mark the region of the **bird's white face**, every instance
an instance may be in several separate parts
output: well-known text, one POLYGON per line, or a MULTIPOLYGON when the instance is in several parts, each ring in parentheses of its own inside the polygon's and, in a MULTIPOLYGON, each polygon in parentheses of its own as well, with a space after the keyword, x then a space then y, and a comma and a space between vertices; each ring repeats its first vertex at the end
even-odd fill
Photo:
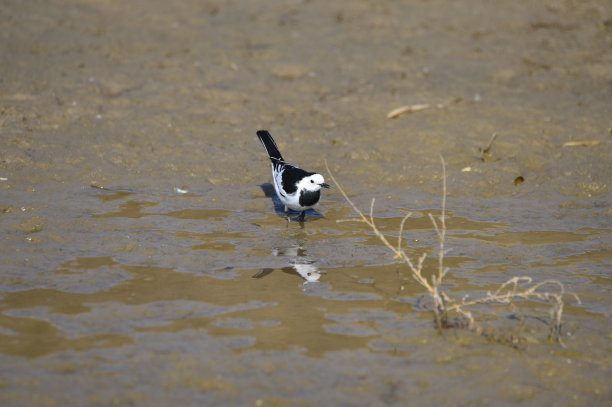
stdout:
POLYGON ((323 188, 329 188, 329 185, 325 183, 323 176, 319 174, 313 174, 301 180, 299 184, 299 187, 303 188, 309 191, 317 191, 323 188))

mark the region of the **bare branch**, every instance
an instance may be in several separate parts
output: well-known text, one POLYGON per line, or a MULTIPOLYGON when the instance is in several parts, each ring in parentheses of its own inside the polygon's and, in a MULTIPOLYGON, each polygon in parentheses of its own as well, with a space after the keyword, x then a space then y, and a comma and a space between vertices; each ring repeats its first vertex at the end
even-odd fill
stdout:
POLYGON ((442 179, 443 183, 443 193, 441 215, 438 217, 440 224, 432 214, 428 215, 437 234, 439 243, 438 254, 438 272, 431 275, 430 282, 423 274, 423 267, 427 254, 423 253, 417 260, 415 264, 402 248, 402 240, 405 223, 412 213, 407 214, 402 218, 397 239, 397 246, 393 246, 378 228, 375 223, 373 211, 376 198, 372 199, 368 218, 351 200, 331 172, 326 161, 325 165, 330 177, 347 202, 359 216, 358 220, 367 224, 383 244, 393 252, 395 256, 408 265, 414 279, 426 289, 434 302, 433 310, 437 328, 440 329, 448 327, 448 314, 451 310, 467 320, 469 328, 481 334, 485 331, 477 323, 473 315, 467 308, 474 305, 495 303, 502 304, 511 304, 514 299, 518 298, 547 301, 552 305, 549 313, 550 321, 550 337, 560 343, 561 323, 564 305, 563 296, 568 295, 574 298, 580 304, 580 299, 576 294, 566 291, 562 283, 555 280, 546 280, 534 284, 531 277, 523 276, 515 276, 503 283, 493 292, 488 292, 482 297, 469 300, 467 295, 460 299, 456 300, 446 294, 442 287, 443 279, 451 269, 444 266, 444 257, 451 249, 445 249, 445 240, 447 228, 446 221, 446 201, 447 191, 445 163, 444 158, 440 156, 443 169, 442 179), (554 292, 541 290, 545 285, 554 285, 558 286, 558 291, 554 292))

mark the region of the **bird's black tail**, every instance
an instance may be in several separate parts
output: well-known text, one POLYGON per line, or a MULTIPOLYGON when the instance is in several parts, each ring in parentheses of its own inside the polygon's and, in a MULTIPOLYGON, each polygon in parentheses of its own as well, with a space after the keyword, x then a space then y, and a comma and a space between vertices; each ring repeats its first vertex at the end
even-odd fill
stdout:
POLYGON ((264 146, 266 150, 273 165, 276 166, 277 164, 284 163, 283 157, 277 147, 275 142, 270 134, 267 130, 257 130, 257 135, 264 146))

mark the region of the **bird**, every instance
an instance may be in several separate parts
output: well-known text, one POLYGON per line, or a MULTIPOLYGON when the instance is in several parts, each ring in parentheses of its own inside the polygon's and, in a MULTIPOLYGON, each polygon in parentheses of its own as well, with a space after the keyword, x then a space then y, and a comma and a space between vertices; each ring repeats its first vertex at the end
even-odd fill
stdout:
POLYGON ((296 220, 304 222, 306 210, 315 206, 320 201, 322 188, 330 188, 330 185, 325 182, 324 177, 320 174, 306 171, 294 165, 287 163, 283 158, 273 138, 267 130, 260 130, 256 132, 259 139, 266 150, 271 162, 273 177, 273 182, 276 193, 283 204, 287 214, 288 210, 302 211, 296 220))

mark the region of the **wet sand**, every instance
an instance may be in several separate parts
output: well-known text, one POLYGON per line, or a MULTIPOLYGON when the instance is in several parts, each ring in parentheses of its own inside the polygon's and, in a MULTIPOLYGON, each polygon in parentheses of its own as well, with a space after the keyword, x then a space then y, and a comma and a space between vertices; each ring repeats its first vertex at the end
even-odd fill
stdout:
POLYGON ((612 6, 606 1, 487 2, 483 0, 383 2, 314 1, 182 2, 143 1, 5 2, 0 9, 0 221, 2 232, 0 274, 0 404, 8 406, 63 405, 445 405, 609 405, 611 398, 611 258, 612 6), (424 271, 430 277, 438 267, 438 243, 427 213, 440 214, 442 195, 441 154, 446 162, 448 224, 445 290, 456 298, 484 296, 515 275, 558 282, 581 299, 565 296, 561 344, 548 341, 548 303, 519 300, 512 305, 488 304, 471 309, 487 335, 461 329, 435 330, 429 296, 366 225, 355 221, 356 216, 337 188, 326 191, 318 208, 303 224, 286 222, 268 191, 271 178, 269 163, 254 131, 268 128, 286 159, 327 176, 324 162, 358 206, 366 211, 375 196, 375 221, 393 242, 404 214, 412 212, 403 230, 406 253, 413 258, 427 252, 424 271), (386 115, 399 106, 429 105, 389 120, 386 115), (493 133, 498 134, 488 153, 483 153, 493 133))

